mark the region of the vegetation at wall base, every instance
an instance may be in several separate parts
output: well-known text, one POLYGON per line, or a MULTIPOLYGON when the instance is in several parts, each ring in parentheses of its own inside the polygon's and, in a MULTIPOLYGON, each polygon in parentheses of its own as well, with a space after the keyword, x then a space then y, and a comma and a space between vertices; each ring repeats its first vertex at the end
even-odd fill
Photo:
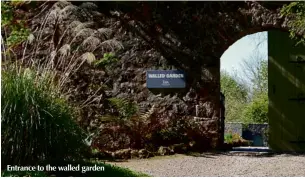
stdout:
POLYGON ((224 141, 225 146, 229 149, 231 149, 231 147, 244 146, 249 146, 251 142, 242 138, 241 136, 235 133, 229 133, 227 134, 226 134, 224 138, 225 142, 224 141))
POLYGON ((48 174, 45 172, 37 172, 39 171, 33 172, 22 172, 12 171, 2 170, 1 173, 1 177, 48 177, 48 174))
MULTIPOLYGON (((25 164, 49 161, 51 159, 68 159, 75 160, 84 157, 81 155, 87 152, 87 148, 84 144, 85 135, 80 127, 75 123, 74 119, 80 119, 79 125, 85 130, 89 131, 98 130, 93 135, 93 140, 87 142, 102 150, 112 145, 108 148, 123 149, 129 147, 139 149, 151 149, 174 144, 186 144, 195 139, 202 142, 193 146, 208 146, 211 142, 205 138, 209 133, 201 133, 201 127, 190 120, 180 117, 189 114, 190 109, 185 108, 181 109, 179 104, 174 112, 167 114, 168 108, 160 109, 155 112, 148 102, 159 104, 163 103, 174 108, 173 102, 167 100, 159 103, 159 99, 148 100, 145 87, 136 89, 137 85, 131 85, 131 81, 138 85, 142 77, 133 74, 139 73, 134 69, 142 69, 149 67, 155 68, 155 64, 164 65, 159 55, 155 57, 154 53, 173 54, 157 49, 149 50, 153 44, 143 44, 140 39, 122 28, 118 20, 104 18, 102 9, 109 11, 106 3, 104 7, 98 6, 92 21, 90 13, 94 7, 88 3, 82 6, 74 6, 68 2, 62 1, 55 6, 44 5, 38 13, 33 13, 30 4, 38 8, 35 1, 9 1, 1 2, 2 18, 4 33, 3 38, 9 52, 25 58, 19 61, 33 63, 28 70, 20 67, 4 69, 2 83, 2 118, 2 162, 7 163, 25 164), (138 112, 138 106, 132 102, 112 97, 129 96, 145 106, 146 112, 138 112), (48 79, 50 71, 58 72, 61 79, 69 82, 58 81, 65 90, 60 89, 49 79, 55 79, 54 75, 48 79), (74 112, 65 99, 67 97, 73 106, 79 109, 79 116, 74 116, 74 112), (35 67, 40 66, 47 67, 36 72, 35 67), (153 60, 160 58, 160 62, 150 64, 153 60), (62 95, 67 91, 71 92, 69 97, 62 95), (108 112, 115 110, 115 114, 107 116, 108 112), (27 18, 36 15, 41 18, 27 18), (128 48, 121 52, 123 45, 128 48), (120 76, 122 79, 115 79, 114 76, 120 76), (126 69, 123 76, 121 69, 126 69), (110 107, 108 107, 107 99, 109 99, 110 107), (143 96, 139 99, 142 92, 143 96), (83 12, 78 14, 79 10, 83 12), (75 17, 71 19, 66 17, 75 17)), ((249 99, 247 89, 241 84, 230 76, 222 81, 222 88, 227 98, 227 121, 239 120, 262 123, 268 120, 267 115, 268 106, 267 93, 260 93, 259 89, 265 89, 266 70, 260 74, 257 86, 263 88, 257 89, 249 99)), ((298 18, 290 25, 298 29, 304 25, 304 4, 297 2, 289 5, 284 13, 297 13, 298 18)), ((196 59, 205 59, 205 53, 200 54, 204 48, 200 48, 187 55, 196 59)), ((170 23, 164 23, 164 28, 157 25, 157 31, 161 34, 172 28, 170 23)), ((190 31, 196 30, 191 28, 192 22, 182 21, 190 31)), ((161 1, 159 4, 166 8, 165 12, 176 9, 172 6, 168 8, 161 1)), ((171 22, 161 17, 156 17, 157 21, 171 22)), ((187 14, 192 11, 191 6, 185 6, 187 14)), ((193 47, 197 38, 190 37, 195 41, 189 44, 193 47)), ((34 173, 33 176, 43 176, 43 173, 34 173)), ((298 33, 292 30, 292 36, 298 33)), ((124 176, 133 175, 127 172, 124 176)), ((17 175, 33 175, 27 173, 17 175)), ((181 7, 188 2, 182 2, 181 7)), ((159 7, 154 10, 162 11, 159 7)), ((170 55, 164 57, 168 60, 170 55)))
POLYGON ((73 118, 73 111, 68 105, 60 96, 49 81, 50 76, 41 74, 40 75, 29 69, 25 69, 12 65, 13 66, 3 67, 2 72, 2 81, 1 85, 2 90, 1 97, 2 102, 1 109, 1 126, 2 148, 1 152, 2 160, 2 165, 10 164, 23 165, 34 164, 38 162, 58 159, 81 158, 86 148, 83 141, 85 136, 83 132, 75 122, 73 118))

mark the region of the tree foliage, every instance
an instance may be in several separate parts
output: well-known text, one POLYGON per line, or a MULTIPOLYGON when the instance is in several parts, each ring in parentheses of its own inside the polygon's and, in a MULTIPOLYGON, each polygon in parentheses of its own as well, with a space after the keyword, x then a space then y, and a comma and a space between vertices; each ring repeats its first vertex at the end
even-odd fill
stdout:
POLYGON ((258 75, 258 79, 255 81, 256 91, 257 91, 261 92, 259 93, 268 92, 268 61, 266 60, 264 60, 260 62, 260 67, 258 75))
POLYGON ((305 31, 304 33, 305 25, 305 1, 297 1, 295 2, 291 2, 290 4, 286 5, 285 4, 281 10, 281 13, 286 16, 293 16, 294 18, 294 20, 289 21, 289 25, 291 29, 290 32, 292 38, 298 38, 296 37, 302 35, 302 37, 300 41, 303 42, 305 41, 305 31), (300 30, 301 28, 301 33, 303 33, 304 34, 300 34, 300 30))
POLYGON ((248 104, 244 112, 244 120, 248 122, 263 123, 267 123, 268 121, 268 61, 264 60, 263 60, 259 62, 259 67, 257 71, 257 76, 255 79, 254 83, 254 87, 252 97, 250 104, 248 104))
POLYGON ((237 121, 247 123, 263 123, 268 122, 268 60, 261 60, 260 58, 246 59, 242 65, 244 74, 243 78, 249 78, 245 81, 250 81, 250 91, 245 83, 239 81, 237 77, 231 75, 226 72, 221 72, 221 89, 225 95, 226 99, 226 121, 237 121))
POLYGON ((228 73, 222 70, 221 75, 221 90, 224 94, 226 98, 225 106, 226 108, 226 120, 229 121, 236 121, 241 120, 241 115, 240 111, 246 103, 247 101, 248 92, 246 86, 240 83, 232 76, 228 73))
POLYGON ((268 121, 268 96, 267 94, 263 92, 264 93, 257 93, 249 104, 246 106, 244 111, 243 112, 243 121, 247 123, 251 122, 258 123, 267 123, 268 121))

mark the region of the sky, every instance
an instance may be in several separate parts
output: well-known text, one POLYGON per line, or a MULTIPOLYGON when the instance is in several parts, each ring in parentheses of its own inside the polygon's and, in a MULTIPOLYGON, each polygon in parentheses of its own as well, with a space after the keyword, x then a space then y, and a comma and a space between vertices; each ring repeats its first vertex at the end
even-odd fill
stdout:
POLYGON ((251 58, 262 58, 267 59, 268 57, 267 32, 260 32, 250 35, 248 35, 238 40, 225 51, 221 58, 221 70, 224 70, 232 74, 233 73, 238 73, 238 74, 242 73, 242 69, 240 64, 241 64, 243 60, 247 60, 251 58))

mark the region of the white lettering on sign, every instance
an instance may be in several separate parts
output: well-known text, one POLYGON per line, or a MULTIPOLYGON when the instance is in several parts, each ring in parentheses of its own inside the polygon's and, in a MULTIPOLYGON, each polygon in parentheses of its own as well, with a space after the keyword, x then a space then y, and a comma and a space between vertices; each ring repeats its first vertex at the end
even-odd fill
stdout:
POLYGON ((165 74, 148 74, 148 77, 151 78, 165 78, 165 74))
POLYGON ((164 77, 169 78, 184 78, 184 75, 182 74, 165 74, 167 75, 163 74, 148 74, 148 77, 151 78, 166 78, 164 77))
POLYGON ((183 78, 183 74, 167 74, 166 77, 169 78, 183 78))

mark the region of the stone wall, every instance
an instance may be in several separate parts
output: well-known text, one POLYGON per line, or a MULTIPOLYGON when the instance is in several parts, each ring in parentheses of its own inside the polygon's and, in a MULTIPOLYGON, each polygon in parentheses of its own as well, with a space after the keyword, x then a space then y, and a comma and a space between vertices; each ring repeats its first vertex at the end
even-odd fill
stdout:
POLYGON ((253 146, 268 146, 268 129, 269 125, 267 124, 252 124, 244 125, 241 123, 239 123, 229 122, 225 124, 225 134, 231 133, 235 133, 238 134, 247 140, 253 141, 253 146))
POLYGON ((219 137, 220 82, 220 57, 230 45, 243 36, 272 28, 286 28, 287 18, 280 15, 277 10, 281 6, 274 6, 270 9, 257 2, 232 2, 178 3, 161 2, 157 4, 139 3, 119 9, 120 4, 115 4, 112 8, 108 7, 109 3, 100 2, 96 3, 90 2, 72 2, 61 1, 49 5, 51 6, 30 21, 34 37, 41 37, 42 41, 34 41, 33 44, 41 44, 30 46, 26 49, 40 48, 35 50, 37 56, 25 55, 42 62, 48 57, 65 64, 62 60, 78 60, 87 59, 88 63, 83 65, 75 74, 68 74, 69 82, 67 86, 70 101, 81 107, 80 111, 80 124, 88 131, 92 131, 101 126, 99 122, 101 117, 113 110, 106 99, 114 97, 127 99, 135 102, 146 111, 153 105, 158 106, 161 120, 170 120, 180 118, 187 120, 193 120, 195 115, 195 106, 198 105, 198 114, 196 120, 201 126, 199 130, 204 136, 208 136, 213 141, 217 141, 219 137), (145 72, 152 69, 177 69, 185 71, 187 78, 187 87, 183 91, 167 93, 157 93, 147 89, 145 83, 145 72), (104 68, 97 68, 91 65, 93 60, 100 60, 107 52, 113 52, 119 61, 104 68))
POLYGON ((243 127, 242 123, 238 123, 229 122, 225 123, 225 134, 231 133, 235 133, 240 135, 241 136, 242 136, 243 128, 243 127))
POLYGON ((249 124, 243 131, 242 137, 247 140, 252 140, 254 146, 268 146, 268 129, 269 125, 267 124, 249 124))
MULTIPOLYGON (((109 102, 108 98, 120 98, 136 103, 142 111, 147 111, 154 105, 157 109, 158 120, 164 123, 173 120, 182 120, 193 121, 197 128, 189 134, 190 139, 196 139, 200 142, 205 137, 209 140, 204 142, 215 147, 219 136, 219 79, 220 60, 216 57, 206 56, 207 60, 212 62, 210 67, 199 65, 197 59, 193 60, 191 56, 183 57, 179 55, 164 53, 155 47, 137 32, 141 28, 125 24, 125 20, 115 16, 103 14, 96 4, 89 2, 81 3, 76 5, 65 1, 61 1, 50 5, 49 9, 34 17, 31 23, 33 34, 36 38, 34 42, 27 47, 28 55, 24 55, 42 62, 51 57, 60 62, 57 70, 65 73, 67 79, 64 85, 67 92, 68 100, 79 109, 79 123, 89 134, 98 130, 102 130, 104 126, 100 119, 107 114, 111 113, 116 110, 109 102), (146 89, 146 70, 162 70, 176 69, 183 70, 186 74, 186 88, 181 90, 157 91, 146 89), (110 61, 104 66, 96 66, 96 62, 103 59, 105 54, 110 52, 114 54, 115 62, 110 61), (80 65, 77 70, 66 74, 63 69, 67 65, 78 61, 80 65), (175 57, 182 58, 177 60, 181 65, 175 64, 175 57), (37 51, 34 57, 30 55, 33 51, 37 51), (196 115, 196 104, 199 108, 196 115), (37 46, 34 44, 43 44, 37 46)), ((200 64, 205 63, 201 58, 200 64)))

